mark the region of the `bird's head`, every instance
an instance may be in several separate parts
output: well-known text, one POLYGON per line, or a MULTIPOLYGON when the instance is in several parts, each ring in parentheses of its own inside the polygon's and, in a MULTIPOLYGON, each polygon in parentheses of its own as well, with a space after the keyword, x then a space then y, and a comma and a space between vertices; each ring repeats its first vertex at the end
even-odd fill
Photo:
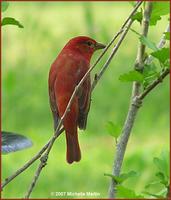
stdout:
POLYGON ((89 58, 91 58, 92 55, 96 50, 105 48, 106 46, 103 44, 97 42, 93 39, 85 36, 79 36, 74 38, 73 38, 66 44, 65 48, 73 50, 82 54, 86 57, 89 58))

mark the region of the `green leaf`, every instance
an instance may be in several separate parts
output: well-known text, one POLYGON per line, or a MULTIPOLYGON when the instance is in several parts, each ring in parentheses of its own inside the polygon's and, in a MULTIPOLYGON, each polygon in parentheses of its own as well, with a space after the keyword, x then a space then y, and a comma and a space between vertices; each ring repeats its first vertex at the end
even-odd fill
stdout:
POLYGON ((165 61, 169 59, 170 55, 170 49, 168 48, 163 48, 161 49, 160 49, 151 53, 152 56, 156 58, 161 62, 164 64, 165 64, 165 61))
POLYGON ((20 22, 13 18, 9 17, 5 17, 5 19, 4 17, 1 23, 1 26, 8 25, 15 25, 19 27, 20 28, 24 28, 24 27, 20 22))
POLYGON ((117 177, 112 174, 104 173, 104 176, 108 176, 114 179, 115 181, 115 177, 117 177))
POLYGON ((159 171, 160 172, 164 174, 166 180, 168 180, 169 176, 169 152, 167 151, 163 151, 160 156, 160 158, 156 157, 153 159, 154 164, 155 164, 159 171))
POLYGON ((123 82, 131 82, 136 81, 141 83, 142 81, 143 83, 143 75, 139 72, 135 70, 131 70, 133 71, 130 71, 127 73, 120 75, 119 80, 123 82))
POLYGON ((163 150, 160 156, 161 160, 162 160, 163 166, 164 171, 162 172, 166 175, 165 176, 169 178, 170 176, 170 154, 168 150, 163 150))
POLYGON ((136 177, 138 175, 137 172, 133 171, 129 171, 128 173, 122 173, 118 178, 118 182, 122 183, 129 178, 136 177))
POLYGON ((165 40, 170 40, 170 32, 166 32, 164 33, 165 37, 165 40))
POLYGON ((143 85, 145 89, 149 84, 150 84, 158 77, 159 73, 157 72, 157 68, 155 64, 154 63, 154 62, 151 63, 147 65, 146 63, 144 66, 143 74, 144 78, 143 85))
POLYGON ((156 175, 156 177, 160 179, 160 183, 166 186, 167 187, 168 186, 168 182, 165 176, 162 172, 157 172, 156 175))
POLYGON ((116 176, 113 175, 108 173, 104 173, 104 176, 107 176, 112 178, 116 176))
POLYGON ((119 176, 115 176, 111 174, 106 173, 103 175, 111 177, 117 184, 120 184, 127 180, 128 178, 132 178, 137 176, 138 175, 137 172, 133 171, 129 171, 128 173, 123 173, 119 176))
POLYGON ((157 195, 162 197, 164 198, 168 197, 167 196, 168 191, 167 188, 163 188, 162 190, 157 193, 157 195))
POLYGON ((167 192, 167 188, 163 188, 163 189, 156 194, 155 192, 155 194, 145 191, 142 193, 152 196, 150 197, 154 197, 158 199, 159 199, 163 198, 161 199, 166 198, 167 192))
POLYGON ((153 2, 153 7, 151 16, 150 21, 150 25, 156 25, 157 21, 161 19, 161 16, 169 14, 170 7, 170 3, 168 2, 153 2))
POLYGON ((157 176, 160 180, 164 180, 164 178, 165 178, 163 173, 161 172, 157 172, 156 174, 156 178, 157 176))
POLYGON ((140 42, 146 46, 154 51, 158 50, 158 49, 155 44, 155 43, 150 40, 146 37, 144 36, 142 36, 138 39, 140 39, 140 42))
POLYGON ((9 3, 5 1, 2 1, 1 4, 1 11, 4 12, 8 9, 9 5, 9 3))
POLYGON ((142 14, 142 10, 136 13, 131 17, 133 19, 131 20, 136 20, 141 23, 143 17, 142 14))
POLYGON ((135 198, 133 199, 138 198, 144 198, 144 196, 139 194, 136 194, 135 191, 132 190, 121 185, 119 185, 115 188, 117 188, 117 198, 135 198))
POLYGON ((116 183, 117 184, 121 183, 119 181, 119 177, 113 175, 108 173, 104 173, 104 176, 107 176, 112 178, 116 183))
POLYGON ((145 186, 145 189, 147 189, 151 187, 152 186, 154 186, 160 184, 160 181, 155 181, 151 182, 145 186))
POLYGON ((169 68, 170 68, 170 59, 167 59, 164 64, 164 67, 169 68))
POLYGON ((160 198, 163 198, 163 196, 151 193, 146 191, 145 193, 144 191, 144 194, 150 195, 150 199, 152 197, 158 198, 156 199, 160 198))
POLYGON ((121 126, 117 124, 114 124, 114 123, 110 121, 106 124, 106 128, 109 134, 117 139, 121 132, 121 126))
POLYGON ((134 33, 139 36, 139 38, 140 42, 146 46, 154 51, 158 50, 158 49, 155 44, 155 43, 148 39, 147 37, 143 36, 139 33, 133 29, 131 28, 130 30, 134 33))
POLYGON ((152 17, 151 16, 150 23, 151 27, 152 25, 156 25, 157 21, 158 21, 162 18, 161 17, 157 15, 152 17))
POLYGON ((145 64, 144 67, 143 73, 144 77, 145 78, 152 75, 157 73, 157 68, 154 62, 153 62, 149 64, 145 64))
POLYGON ((169 1, 167 2, 168 1, 164 2, 159 1, 161 2, 153 2, 153 5, 152 16, 155 15, 160 15, 161 16, 169 14, 170 10, 170 2, 169 1))

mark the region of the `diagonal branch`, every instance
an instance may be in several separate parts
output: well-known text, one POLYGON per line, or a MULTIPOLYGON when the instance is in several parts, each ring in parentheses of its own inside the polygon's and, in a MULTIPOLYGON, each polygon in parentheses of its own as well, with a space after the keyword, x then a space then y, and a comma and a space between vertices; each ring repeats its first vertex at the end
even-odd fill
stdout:
MULTIPOLYGON (((164 34, 163 34, 157 46, 159 49, 163 47, 166 43, 165 36, 165 34, 164 34)), ((150 64, 152 62, 153 58, 152 54, 151 56, 150 54, 147 59, 145 61, 146 64, 150 64)), ((170 32, 170 24, 168 24, 166 28, 164 33, 166 32, 170 32)))
MULTIPOLYGON (((44 152, 45 152, 48 147, 49 144, 52 139, 50 139, 42 148, 42 149, 25 164, 13 174, 7 178, 5 180, 3 184, 2 185, 2 189, 15 178, 23 172, 29 167, 37 160, 40 158, 43 153, 44 152)), ((62 128, 59 132, 59 136, 64 130, 64 128, 62 128)))
POLYGON ((165 77, 170 73, 170 69, 168 68, 166 69, 165 69, 157 79, 146 88, 147 89, 143 91, 138 97, 139 100, 143 100, 157 85, 162 82, 165 77))
POLYGON ((91 91, 93 90, 98 82, 101 78, 104 73, 108 67, 111 61, 116 53, 118 49, 125 37, 129 29, 133 22, 134 21, 130 19, 128 22, 128 24, 126 28, 123 33, 122 33, 120 38, 118 42, 113 49, 111 54, 108 58, 106 62, 102 68, 101 69, 99 73, 95 75, 95 77, 91 87, 91 91))

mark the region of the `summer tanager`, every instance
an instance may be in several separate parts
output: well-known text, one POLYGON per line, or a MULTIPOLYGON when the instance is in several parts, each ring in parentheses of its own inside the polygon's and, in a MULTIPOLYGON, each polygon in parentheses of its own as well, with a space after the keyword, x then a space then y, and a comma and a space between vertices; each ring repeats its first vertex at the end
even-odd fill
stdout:
MULTIPOLYGON (((90 64, 90 60, 94 52, 98 49, 105 48, 105 45, 98 43, 94 40, 88 37, 83 36, 79 36, 72 39, 66 44, 53 63, 50 70, 49 75, 49 90, 50 104, 53 115, 54 123, 54 129, 56 130, 58 124, 59 118, 61 118, 64 113, 71 96, 75 88, 78 84, 89 68, 90 64)), ((80 87, 79 91, 73 100, 69 111, 63 121, 63 123, 66 135, 67 152, 66 154, 67 162, 72 163, 75 161, 80 161, 81 157, 80 147, 78 141, 77 126, 81 129, 86 129, 87 116, 89 111, 90 105, 90 93, 91 87, 90 74, 80 87)))

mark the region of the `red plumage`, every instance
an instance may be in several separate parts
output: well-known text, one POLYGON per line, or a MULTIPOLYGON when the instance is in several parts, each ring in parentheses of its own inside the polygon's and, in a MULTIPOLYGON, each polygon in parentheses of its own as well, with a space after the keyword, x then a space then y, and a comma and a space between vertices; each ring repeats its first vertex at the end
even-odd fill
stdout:
MULTIPOLYGON (((100 49, 105 47, 105 46, 88 37, 83 36, 79 36, 72 39, 67 43, 55 60, 52 65, 49 74, 49 93, 51 109, 53 114, 54 124, 54 129, 56 129, 59 119, 64 113, 71 96, 74 90, 76 85, 78 84, 89 68, 90 64, 90 60, 95 50, 100 49)), ((85 129, 86 127, 87 118, 90 106, 90 94, 91 84, 90 77, 89 75, 82 85, 78 93, 74 98, 69 111, 64 119, 63 123, 66 135, 67 153, 67 162, 71 163, 74 161, 80 161, 81 155, 78 139, 77 126, 81 129, 85 129)))

